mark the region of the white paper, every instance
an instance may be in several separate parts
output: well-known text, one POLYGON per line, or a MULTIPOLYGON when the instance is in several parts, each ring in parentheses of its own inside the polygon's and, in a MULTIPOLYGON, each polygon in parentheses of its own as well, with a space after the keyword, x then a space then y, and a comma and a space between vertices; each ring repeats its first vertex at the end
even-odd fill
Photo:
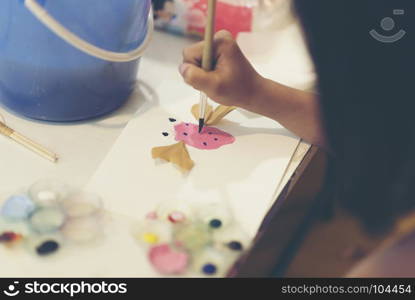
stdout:
POLYGON ((196 165, 187 175, 183 175, 175 166, 169 163, 159 163, 151 158, 151 149, 156 146, 163 146, 176 143, 172 129, 175 124, 168 121, 170 117, 176 118, 178 123, 182 121, 196 123, 190 112, 191 99, 183 100, 183 104, 162 107, 156 106, 142 113, 138 113, 128 125, 88 186, 93 191, 102 195, 105 200, 105 207, 111 211, 139 218, 155 208, 162 201, 166 200, 190 202, 194 201, 223 202, 230 205, 238 221, 251 236, 255 234, 270 205, 277 185, 299 140, 270 119, 236 111, 227 116, 217 127, 235 136, 236 140, 234 144, 226 145, 216 150, 201 150, 188 146, 189 153, 196 165), (168 137, 163 137, 162 132, 172 132, 168 137))

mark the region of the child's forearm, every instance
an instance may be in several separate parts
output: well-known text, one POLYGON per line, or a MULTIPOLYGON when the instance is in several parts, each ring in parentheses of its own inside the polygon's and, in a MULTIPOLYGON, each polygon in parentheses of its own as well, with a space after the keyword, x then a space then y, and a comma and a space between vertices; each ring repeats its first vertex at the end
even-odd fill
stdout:
POLYGON ((318 95, 310 92, 306 92, 292 88, 283 85, 267 79, 261 78, 258 82, 258 87, 254 90, 258 91, 254 99, 250 101, 246 101, 243 108, 270 118, 275 120, 292 132, 310 143, 325 147, 327 147, 322 124, 318 95))

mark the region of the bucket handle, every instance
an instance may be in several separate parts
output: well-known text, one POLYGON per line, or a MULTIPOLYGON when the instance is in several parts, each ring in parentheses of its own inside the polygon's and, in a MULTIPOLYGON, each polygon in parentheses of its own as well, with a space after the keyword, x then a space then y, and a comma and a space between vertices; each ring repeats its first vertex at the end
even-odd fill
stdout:
POLYGON ((24 4, 31 13, 42 23, 53 32, 61 38, 76 48, 94 57, 113 62, 127 62, 135 60, 142 56, 148 46, 153 34, 154 28, 153 16, 151 10, 148 19, 148 28, 146 36, 144 40, 138 48, 129 52, 123 53, 109 51, 93 45, 82 39, 67 29, 55 19, 35 0, 25 0, 24 4))

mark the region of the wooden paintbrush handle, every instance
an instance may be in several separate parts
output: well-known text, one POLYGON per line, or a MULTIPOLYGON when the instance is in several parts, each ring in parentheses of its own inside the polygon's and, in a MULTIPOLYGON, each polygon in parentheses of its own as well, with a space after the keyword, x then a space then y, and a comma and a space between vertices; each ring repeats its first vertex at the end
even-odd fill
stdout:
POLYGON ((40 145, 26 137, 15 131, 2 122, 0 120, 0 134, 5 136, 9 138, 23 146, 28 149, 36 153, 44 158, 49 160, 55 163, 58 159, 57 155, 40 145))
POLYGON ((202 68, 206 71, 211 71, 213 67, 213 42, 215 27, 216 5, 217 0, 208 0, 208 10, 207 21, 205 31, 205 43, 202 62, 202 68))
POLYGON ((3 136, 10 137, 14 132, 14 130, 10 128, 6 125, 4 123, 0 122, 0 134, 5 135, 3 136))
POLYGON ((9 137, 12 139, 16 142, 28 149, 48 160, 52 162, 56 162, 58 159, 57 155, 37 143, 26 137, 16 132, 15 132, 9 137))

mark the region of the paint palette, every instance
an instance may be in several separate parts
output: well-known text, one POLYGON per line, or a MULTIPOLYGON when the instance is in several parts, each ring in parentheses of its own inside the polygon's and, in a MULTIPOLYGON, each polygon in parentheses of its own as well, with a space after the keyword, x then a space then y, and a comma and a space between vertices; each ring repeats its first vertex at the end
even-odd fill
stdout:
POLYGON ((132 234, 141 247, 146 248, 148 261, 157 272, 163 275, 209 277, 221 277, 226 275, 230 268, 244 252, 250 243, 247 235, 234 220, 228 208, 223 203, 183 203, 179 201, 167 201, 160 204, 156 210, 148 213, 144 220, 133 227, 132 234))
POLYGON ((5 198, 0 208, 0 243, 10 248, 23 247, 39 256, 44 256, 56 253, 64 244, 73 243, 77 244, 91 242, 100 235, 100 214, 102 210, 101 200, 98 196, 74 189, 55 180, 44 180, 34 184, 25 191, 16 193, 5 198))

